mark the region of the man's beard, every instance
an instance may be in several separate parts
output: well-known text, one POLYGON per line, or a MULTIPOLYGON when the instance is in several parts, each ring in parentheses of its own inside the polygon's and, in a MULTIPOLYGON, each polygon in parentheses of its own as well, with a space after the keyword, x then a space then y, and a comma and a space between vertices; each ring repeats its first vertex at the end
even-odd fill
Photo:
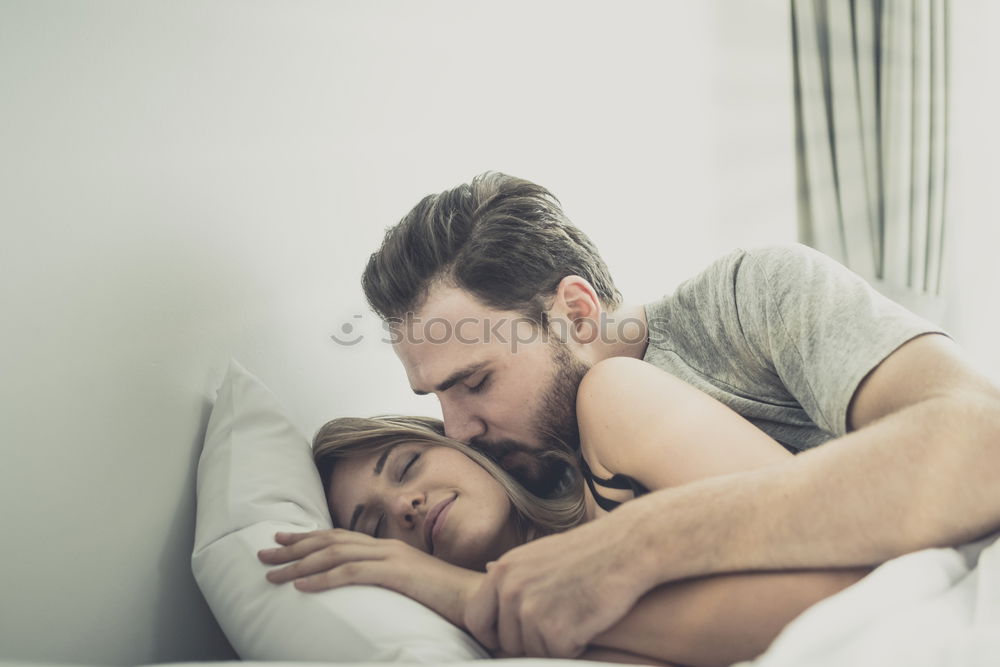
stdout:
POLYGON ((580 383, 589 367, 574 356, 565 343, 552 339, 554 373, 541 398, 539 410, 534 419, 533 428, 540 441, 540 445, 533 446, 511 439, 492 441, 473 439, 469 444, 490 456, 530 492, 541 497, 552 496, 567 482, 569 460, 573 459, 580 443, 576 410, 576 395, 580 383))

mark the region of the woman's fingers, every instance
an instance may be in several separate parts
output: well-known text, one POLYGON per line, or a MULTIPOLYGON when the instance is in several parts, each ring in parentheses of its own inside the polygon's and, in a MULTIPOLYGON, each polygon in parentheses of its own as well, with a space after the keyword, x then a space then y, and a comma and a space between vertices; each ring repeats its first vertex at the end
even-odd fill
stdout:
POLYGON ((360 533, 338 529, 315 531, 304 533, 277 533, 275 539, 284 546, 258 551, 258 557, 262 562, 270 564, 282 564, 303 558, 309 554, 332 545, 341 544, 354 544, 374 539, 360 533))
POLYGON ((386 585, 383 561, 369 560, 362 560, 348 562, 333 568, 308 576, 296 579, 294 585, 296 589, 306 592, 318 592, 347 585, 367 584, 376 585, 386 585))
POLYGON ((266 576, 268 580, 274 583, 281 583, 325 572, 356 561, 368 561, 381 560, 386 557, 391 545, 385 544, 379 544, 375 539, 366 544, 345 544, 339 543, 327 544, 320 549, 311 551, 301 558, 284 567, 269 571, 266 576))
POLYGON ((500 610, 497 623, 497 633, 501 649, 512 655, 525 656, 522 640, 523 635, 520 620, 516 614, 510 612, 511 607, 516 606, 510 603, 505 606, 501 600, 500 610))
POLYGON ((534 627, 529 624, 522 624, 522 634, 523 632, 522 646, 525 656, 546 658, 550 657, 551 653, 541 633, 534 627))
POLYGON ((278 533, 274 538, 284 546, 258 551, 258 558, 265 564, 286 566, 267 571, 266 579, 277 584, 295 581, 295 587, 300 590, 314 592, 351 584, 373 584, 392 588, 400 585, 400 570, 410 571, 404 566, 417 556, 430 558, 421 552, 397 540, 379 539, 361 533, 339 529, 300 533, 278 533))
POLYGON ((297 533, 279 532, 275 534, 275 541, 284 545, 290 545, 307 538, 316 535, 318 531, 312 531, 308 532, 297 533))

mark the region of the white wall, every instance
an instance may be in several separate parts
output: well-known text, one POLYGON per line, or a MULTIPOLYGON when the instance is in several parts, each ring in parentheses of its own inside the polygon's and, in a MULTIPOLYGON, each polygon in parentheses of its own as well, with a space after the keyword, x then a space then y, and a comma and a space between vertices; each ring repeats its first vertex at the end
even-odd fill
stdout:
POLYGON ((787 2, 465 2, 94 1, 0 0, 0 413, 0 531, 5 546, 0 574, 0 658, 125 664, 231 656, 192 582, 188 563, 193 531, 195 466, 214 388, 232 354, 272 387, 307 433, 332 416, 399 411, 436 413, 434 399, 416 399, 363 304, 357 278, 384 231, 426 193, 453 186, 488 168, 503 170, 548 185, 601 248, 630 301, 653 299, 733 245, 793 240, 795 229, 787 2), (347 321, 369 337, 354 347, 337 347, 328 337, 347 321))
POLYGON ((1000 346, 997 341, 1000 330, 1000 260, 1000 125, 1000 78, 997 73, 1000 49, 996 36, 1000 31, 1000 4, 992 0, 957 0, 951 4, 953 38, 951 52, 951 97, 948 231, 945 239, 950 280, 945 291, 947 298, 946 326, 968 353, 974 364, 996 383, 1000 385, 1000 346))

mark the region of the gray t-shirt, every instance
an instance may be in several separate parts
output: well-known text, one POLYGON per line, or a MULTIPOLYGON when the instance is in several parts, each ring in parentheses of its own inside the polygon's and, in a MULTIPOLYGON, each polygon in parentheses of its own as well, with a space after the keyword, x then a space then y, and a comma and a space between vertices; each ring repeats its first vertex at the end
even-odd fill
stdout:
POLYGON ((643 359, 698 388, 729 406, 790 450, 796 453, 846 433, 848 406, 861 380, 899 346, 920 334, 942 330, 877 293, 864 280, 830 258, 804 245, 793 244, 733 251, 659 301, 644 306, 649 327, 649 344, 643 359))

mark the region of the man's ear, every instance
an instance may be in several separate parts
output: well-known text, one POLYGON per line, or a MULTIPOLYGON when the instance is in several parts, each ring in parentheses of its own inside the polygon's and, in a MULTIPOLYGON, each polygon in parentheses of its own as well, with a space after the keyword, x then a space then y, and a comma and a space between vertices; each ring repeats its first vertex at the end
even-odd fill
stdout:
POLYGON ((569 333, 572 340, 581 344, 590 343, 597 339, 600 332, 600 324, 603 307, 592 285, 584 278, 574 275, 570 275, 563 278, 558 285, 550 312, 551 316, 564 318, 569 326, 569 333))

